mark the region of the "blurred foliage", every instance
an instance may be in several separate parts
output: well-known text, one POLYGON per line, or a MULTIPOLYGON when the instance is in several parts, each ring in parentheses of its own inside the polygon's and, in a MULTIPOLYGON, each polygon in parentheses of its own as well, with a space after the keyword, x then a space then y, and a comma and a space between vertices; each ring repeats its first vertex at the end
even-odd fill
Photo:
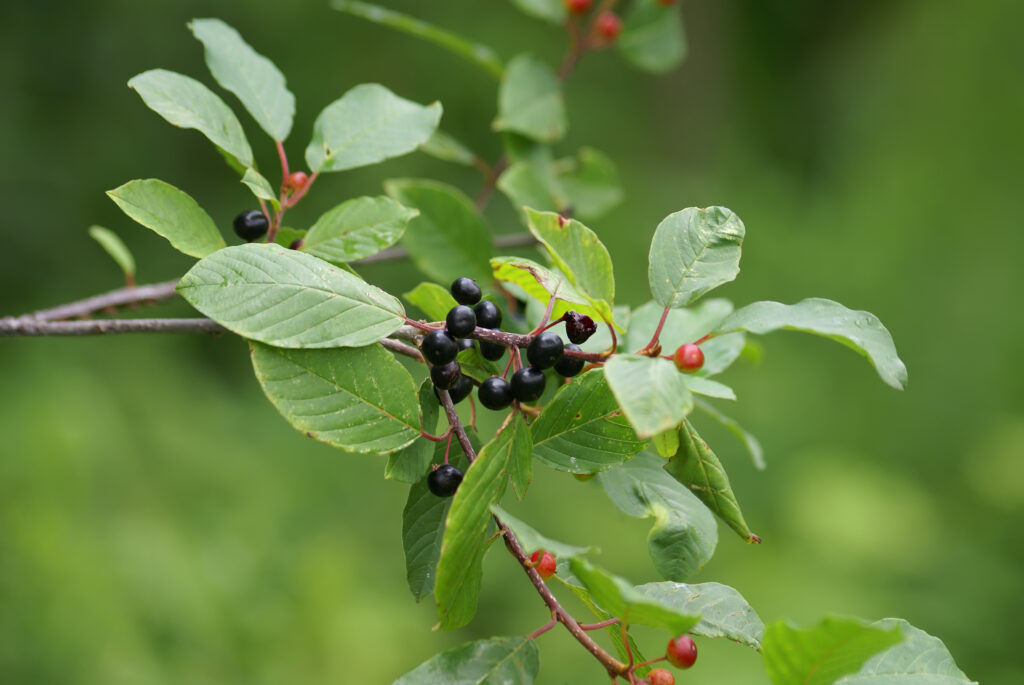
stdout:
MULTIPOLYGON (((1010 685, 1024 680, 1017 644, 1022 553, 1014 541, 1024 523, 1024 383, 1015 363, 1024 348, 1022 230, 1015 207, 1024 156, 1024 52, 1018 39, 1024 8, 1017 0, 865 2, 728 0, 684 5, 691 56, 681 70, 666 77, 639 76, 610 55, 587 55, 567 87, 571 129, 563 150, 594 144, 618 163, 626 201, 594 227, 615 257, 620 304, 646 302, 646 233, 666 214, 689 205, 725 204, 741 215, 749 230, 742 277, 721 292, 737 302, 822 296, 875 312, 889 326, 911 373, 907 392, 892 392, 855 355, 818 340, 780 334, 765 339, 763 361, 737 367, 725 379, 741 397, 733 413, 765 444, 769 468, 757 473, 729 434, 697 424, 727 465, 748 519, 766 544, 750 548, 728 534, 700 579, 736 586, 769 622, 784 615, 807 623, 826 613, 902 617, 944 639, 964 671, 987 685, 1010 685)), ((433 607, 415 604, 405 587, 400 538, 405 486, 382 481, 383 460, 341 454, 295 434, 258 392, 243 343, 235 339, 125 337, 98 340, 0 340, 0 681, 7 683, 183 683, 386 682, 431 654, 470 638, 533 631, 547 616, 518 570, 499 553, 488 556, 480 617, 456 633, 432 632, 433 607)), ((280 65, 299 101, 290 153, 299 160, 317 111, 354 84, 376 80, 413 101, 445 103, 443 126, 492 159, 499 145, 490 131, 496 86, 486 73, 430 46, 330 10, 323 0, 230 2, 41 1, 0 7, 0 190, 4 247, 0 259, 0 313, 18 313, 118 287, 123 277, 85 232, 93 222, 113 228, 137 256, 140 283, 180 276, 190 261, 129 222, 102 193, 134 177, 159 177, 192 193, 229 234, 229 219, 252 203, 247 191, 197 133, 171 129, 124 86, 129 77, 156 66, 203 76, 202 50, 184 28, 191 17, 219 16, 280 65)), ((510 509, 553 537, 604 548, 603 564, 637 582, 657 579, 645 549, 646 523, 611 514, 595 485, 540 468, 527 501, 510 509)), ((527 49, 553 63, 564 45, 558 30, 520 15, 509 2, 389 0, 387 4, 471 35, 507 57, 527 49)), ((293 218, 308 222, 344 197, 379 192, 383 178, 425 174, 476 192, 475 173, 418 155, 322 180, 293 218)), ((753 651, 702 641, 700 662, 687 681, 722 684, 766 682, 753 651)), ((588 682, 602 674, 562 630, 542 637, 541 684, 588 682)), ((396 293, 419 280, 401 263, 364 268, 366 277, 396 293)), ((497 196, 487 213, 498 231, 519 231, 512 208, 497 196)), ((273 149, 245 122, 264 168, 273 169, 273 149)), ((659 650, 663 635, 648 633, 648 651, 659 650)), ((178 302, 161 306, 169 316, 188 311, 178 302)))

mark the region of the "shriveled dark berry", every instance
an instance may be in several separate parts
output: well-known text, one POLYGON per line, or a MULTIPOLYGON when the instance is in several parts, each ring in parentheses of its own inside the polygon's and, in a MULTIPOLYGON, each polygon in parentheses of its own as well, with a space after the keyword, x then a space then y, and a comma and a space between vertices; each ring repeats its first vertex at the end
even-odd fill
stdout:
POLYGON ((597 326, 591 317, 574 312, 567 312, 565 320, 565 327, 567 336, 572 343, 579 344, 586 342, 597 330, 597 326))
POLYGON ((298 238, 289 244, 288 248, 294 250, 300 250, 304 243, 304 238, 298 238))
POLYGON ((515 372, 512 377, 510 384, 512 392, 514 398, 522 402, 531 402, 540 398, 544 391, 546 383, 546 377, 542 371, 533 367, 525 367, 515 372))
POLYGON ((564 343, 557 334, 549 332, 542 332, 534 337, 530 342, 527 348, 527 358, 532 366, 541 369, 551 367, 562 357, 564 343))
POLYGON ((427 484, 430 491, 435 495, 439 497, 449 497, 454 495, 463 479, 463 472, 459 469, 449 464, 443 464, 429 474, 427 480, 427 484))
POLYGON ((476 318, 477 326, 490 329, 498 329, 502 322, 502 315, 500 310, 495 303, 488 300, 483 300, 473 307, 476 318))
POLYGON ((438 365, 445 364, 454 360, 459 350, 457 343, 454 339, 447 331, 439 329, 433 331, 426 336, 421 343, 421 351, 425 359, 433 365, 438 365))
POLYGON ((465 277, 459 277, 451 285, 450 290, 452 295, 459 304, 466 305, 474 305, 480 301, 482 295, 481 290, 477 283, 472 279, 465 277))
POLYGON ((490 361, 496 361, 500 359, 504 356, 506 349, 503 345, 489 341, 479 340, 480 351, 484 358, 490 361))
MULTIPOLYGON (((554 370, 560 375, 566 378, 576 376, 581 372, 585 365, 584 360, 563 355, 554 366, 554 370)), ((565 351, 573 350, 574 351, 580 351, 579 346, 571 344, 564 347, 565 351)))
POLYGON ((249 242, 257 239, 261 237, 267 232, 269 225, 267 218, 260 210, 248 210, 237 215, 233 222, 233 228, 238 237, 249 242))
POLYGON ((457 346, 459 352, 473 348, 473 338, 463 338, 456 341, 457 346))
POLYGON ((446 389, 450 389, 454 387, 458 381, 461 373, 461 368, 457 361, 452 361, 445 364, 432 366, 430 370, 430 376, 433 383, 437 388, 446 389))
POLYGON ((456 383, 448 392, 453 404, 457 404, 470 395, 474 386, 471 378, 461 373, 456 383))
POLYGON ((483 381, 478 390, 478 398, 483 406, 492 410, 501 410, 509 407, 514 399, 510 385, 505 379, 494 376, 483 381))
POLYGON ((446 329, 453 337, 462 338, 469 336, 476 327, 476 317, 472 308, 465 305, 458 305, 450 309, 446 317, 446 329))

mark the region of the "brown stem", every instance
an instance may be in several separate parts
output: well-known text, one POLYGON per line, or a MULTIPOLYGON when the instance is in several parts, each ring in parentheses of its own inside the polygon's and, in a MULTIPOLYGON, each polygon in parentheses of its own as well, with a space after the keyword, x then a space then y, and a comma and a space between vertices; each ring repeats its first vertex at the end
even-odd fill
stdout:
POLYGON ((670 311, 670 307, 665 307, 655 330, 650 340, 645 347, 638 351, 637 354, 649 356, 657 356, 661 352, 660 339, 660 335, 662 331, 668 315, 670 311))
POLYGON ((177 283, 177 279, 160 283, 123 288, 100 295, 23 315, 20 319, 40 321, 55 321, 86 316, 109 308, 129 305, 141 302, 165 300, 176 295, 174 288, 177 283))
POLYGON ((424 362, 424 358, 418 349, 398 341, 385 338, 379 341, 380 344, 393 352, 402 354, 420 362, 424 362))
POLYGON ((178 332, 216 334, 223 334, 227 330, 210 319, 198 318, 146 319, 116 319, 73 321, 41 321, 24 318, 8 317, 0 320, 0 337, 44 337, 55 336, 60 337, 131 333, 174 333, 178 332))
POLYGON ((593 624, 581 625, 581 629, 588 631, 596 630, 607 627, 613 625, 620 620, 617 618, 611 618, 604 621, 597 623, 593 624))

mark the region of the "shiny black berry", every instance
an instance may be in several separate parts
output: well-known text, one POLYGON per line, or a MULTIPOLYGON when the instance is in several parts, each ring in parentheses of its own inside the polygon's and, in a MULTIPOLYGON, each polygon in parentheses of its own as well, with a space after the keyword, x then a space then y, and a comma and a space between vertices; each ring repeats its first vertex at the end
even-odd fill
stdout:
POLYGON ((473 307, 476 317, 477 326, 490 329, 498 329, 502 322, 502 315, 500 309, 492 302, 488 300, 483 300, 473 307))
POLYGON ((462 338, 469 336, 473 331, 476 326, 476 317, 472 308, 465 305, 457 305, 448 312, 446 319, 446 329, 453 337, 462 338))
POLYGON ((463 479, 463 472, 459 469, 449 464, 443 464, 433 471, 428 475, 427 484, 430 491, 435 495, 439 497, 449 497, 454 495, 463 479))
POLYGON ((479 340, 480 351, 484 358, 490 361, 496 361, 502 358, 506 349, 503 345, 489 341, 479 340))
POLYGON ((265 234, 269 227, 268 221, 265 215, 259 210, 248 210, 237 215, 233 222, 234 231, 242 239, 250 242, 259 238, 265 234))
POLYGON ((438 365, 445 364, 454 360, 459 350, 457 343, 447 331, 443 330, 435 330, 428 334, 423 340, 421 344, 421 351, 425 359, 433 365, 438 365))
POLYGON ((452 295, 459 304, 466 305, 473 305, 479 302, 482 296, 481 289, 475 281, 466 277, 460 277, 451 284, 450 290, 452 295))
MULTIPOLYGON (((563 356, 554 366, 554 370, 560 375, 564 377, 572 377, 578 375, 586 364, 584 360, 567 356, 563 356)), ((577 345, 570 344, 565 347, 565 351, 573 350, 574 351, 581 351, 577 345)))
POLYGON ((471 393, 474 386, 471 378, 461 373, 456 383, 448 392, 453 404, 457 404, 466 398, 471 393))
POLYGON ((450 389, 454 387, 459 380, 461 373, 460 365, 456 361, 452 361, 445 364, 437 365, 430 368, 430 376, 433 383, 437 388, 446 389, 450 389))
POLYGON ((549 332, 543 332, 533 338, 527 348, 527 358, 532 366, 541 369, 551 367, 561 358, 563 351, 563 342, 557 334, 549 332))
POLYGON ((525 367, 515 372, 512 377, 510 385, 512 393, 514 398, 522 402, 531 402, 537 400, 543 393, 546 383, 546 377, 542 371, 533 367, 525 367))
POLYGON ((459 352, 473 348, 473 338, 464 338, 456 341, 459 352))
POLYGON ((509 383, 502 378, 494 376, 487 379, 481 384, 478 390, 478 397, 482 405, 487 408, 493 410, 501 410, 510 406, 513 400, 513 394, 509 383))
POLYGON ((581 344, 590 338, 597 330, 597 326, 591 317, 573 312, 567 312, 565 319, 565 327, 567 336, 572 343, 581 344))

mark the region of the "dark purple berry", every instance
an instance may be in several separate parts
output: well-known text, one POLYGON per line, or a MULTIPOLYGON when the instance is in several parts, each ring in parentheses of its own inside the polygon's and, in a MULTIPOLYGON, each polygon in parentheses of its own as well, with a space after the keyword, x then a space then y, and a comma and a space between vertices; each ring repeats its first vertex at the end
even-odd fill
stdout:
POLYGON ((466 277, 459 277, 451 285, 450 290, 452 295, 459 304, 466 305, 473 305, 479 302, 482 296, 481 289, 475 281, 466 277))
POLYGON ((527 348, 527 357, 531 365, 538 369, 548 368, 555 364, 562 355, 564 343, 557 334, 549 332, 542 332, 532 339, 527 348))
POLYGON ((476 319, 474 311, 471 307, 464 305, 457 305, 448 312, 446 319, 446 329, 453 337, 462 338, 469 336, 476 327, 476 319))
POLYGON ((473 348, 473 338, 464 338, 456 341, 459 352, 473 348))
POLYGON ((260 210, 248 210, 237 215, 233 222, 234 230, 239 238, 251 242, 261 237, 267 232, 269 225, 267 218, 260 210))
POLYGON ((597 330, 597 326, 591 317, 570 311, 566 314, 565 321, 565 327, 567 336, 572 343, 579 344, 586 342, 597 330))
POLYGON ((448 391, 453 404, 457 404, 466 398, 471 393, 474 386, 471 378, 461 373, 455 385, 448 391))
POLYGON ((533 367, 525 367, 515 372, 512 377, 510 385, 512 393, 515 399, 524 402, 531 402, 537 400, 543 393, 546 383, 546 377, 542 371, 533 367))
POLYGON ((480 386, 478 390, 478 397, 482 405, 487 408, 493 410, 501 410, 510 406, 513 400, 513 394, 509 383, 502 378, 494 376, 485 380, 480 386))
POLYGON ((433 383, 437 388, 444 389, 450 389, 454 387, 460 378, 461 368, 457 361, 452 361, 445 364, 432 366, 430 370, 430 376, 433 383))
POLYGON ((439 365, 446 364, 454 360, 459 350, 457 343, 447 331, 438 329, 433 331, 426 336, 421 343, 421 351, 425 359, 433 365, 439 365))
MULTIPOLYGON (((567 378, 578 375, 586 364, 584 360, 563 355, 554 366, 554 370, 560 375, 567 378)), ((573 350, 574 351, 581 351, 577 345, 570 344, 565 347, 565 351, 573 350)))
POLYGON ((500 359, 504 356, 506 349, 504 345, 488 341, 480 340, 479 344, 481 352, 484 358, 490 361, 496 361, 500 359))
POLYGON ((476 317, 477 326, 490 329, 498 329, 502 322, 502 315, 500 309, 492 302, 488 300, 484 300, 475 305, 474 310, 476 317))
POLYGON ((428 475, 427 484, 430 491, 435 495, 439 497, 449 497, 454 495, 463 479, 463 472, 459 469, 449 464, 443 464, 433 471, 428 475))

